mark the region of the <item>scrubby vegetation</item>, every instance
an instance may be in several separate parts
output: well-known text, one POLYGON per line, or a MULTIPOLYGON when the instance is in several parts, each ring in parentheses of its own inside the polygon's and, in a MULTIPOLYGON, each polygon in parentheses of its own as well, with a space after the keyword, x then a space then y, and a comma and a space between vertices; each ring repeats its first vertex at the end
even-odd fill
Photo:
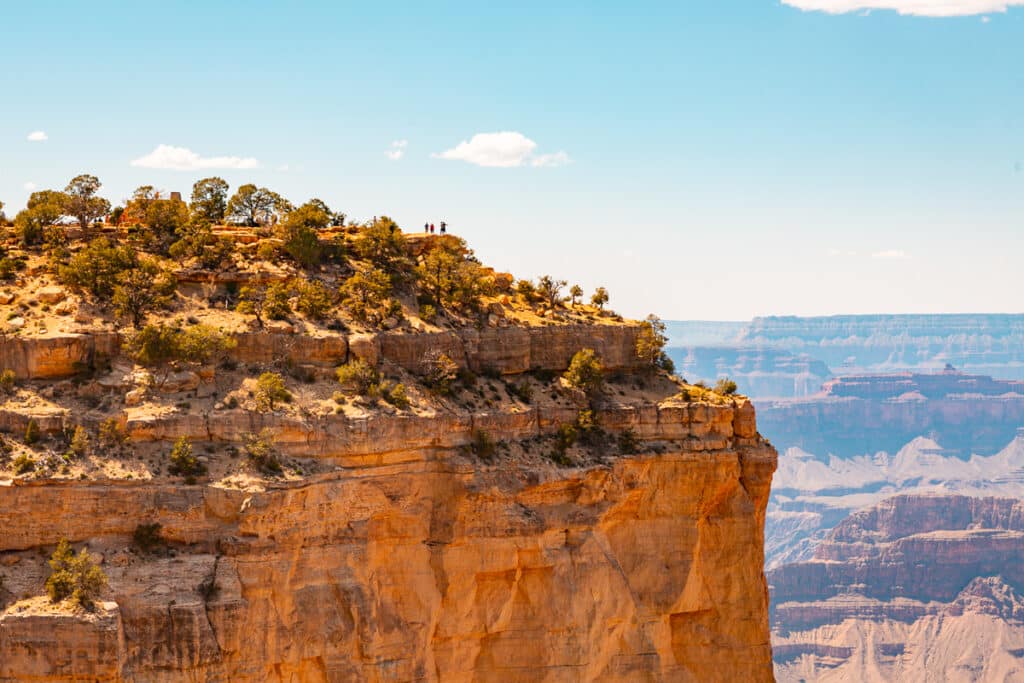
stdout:
POLYGON ((82 549, 77 555, 66 539, 62 539, 50 559, 51 574, 46 581, 46 591, 51 601, 55 603, 67 600, 85 609, 92 609, 95 601, 107 584, 107 577, 86 549, 82 549))
MULTIPOLYGON (((387 215, 359 223, 315 198, 296 205, 270 188, 249 184, 234 188, 217 176, 199 180, 184 197, 143 184, 116 208, 100 196, 101 181, 85 173, 60 190, 35 191, 0 243, 0 318, 9 339, 66 336, 78 358, 73 371, 59 377, 24 366, 16 354, 0 377, 0 395, 17 431, 0 447, 0 471, 27 478, 182 477, 189 484, 202 474, 243 487, 262 476, 297 477, 317 466, 280 457, 263 426, 289 422, 310 426, 331 413, 358 419, 388 415, 410 420, 431 416, 574 409, 578 417, 558 427, 547 422, 538 438, 536 457, 548 456, 560 466, 574 466, 642 448, 635 433, 606 431, 599 418, 608 404, 654 400, 653 396, 722 403, 733 402, 734 386, 690 387, 671 374, 664 324, 653 316, 638 325, 634 357, 617 348, 606 369, 596 340, 556 371, 544 349, 530 349, 543 368, 509 367, 500 354, 517 355, 526 329, 565 325, 617 326, 623 319, 606 310, 610 295, 602 286, 593 290, 549 274, 519 280, 484 266, 462 238, 452 235, 406 233, 387 215), (254 436, 232 432, 225 445, 220 411, 243 411, 254 436), (176 419, 193 437, 171 442, 158 425, 176 419), (503 345, 496 360, 479 351, 497 335, 503 345), (439 343, 418 345, 417 335, 432 334, 439 343), (506 336, 489 328, 511 328, 506 336)), ((483 464, 519 452, 517 443, 476 429, 467 448, 483 464)))

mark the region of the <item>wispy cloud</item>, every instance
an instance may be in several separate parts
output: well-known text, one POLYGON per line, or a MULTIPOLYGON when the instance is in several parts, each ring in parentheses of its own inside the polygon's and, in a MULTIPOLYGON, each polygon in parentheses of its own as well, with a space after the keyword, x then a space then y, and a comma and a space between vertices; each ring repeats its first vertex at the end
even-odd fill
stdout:
POLYGON ((828 255, 832 257, 843 257, 841 256, 852 257, 857 256, 858 252, 851 250, 844 250, 836 248, 830 248, 828 251, 828 255))
POLYGON ((531 159, 530 164, 536 167, 552 167, 563 166, 572 162, 567 153, 563 151, 553 153, 540 155, 531 159))
POLYGON ((37 187, 36 183, 29 181, 28 181, 23 184, 23 189, 27 190, 28 191, 34 191, 37 187))
POLYGON ((887 250, 884 250, 872 253, 871 258, 878 260, 906 260, 911 258, 909 254, 902 250, 898 249, 891 249, 887 250))
POLYGON ((26 137, 26 140, 32 142, 43 142, 48 140, 47 132, 40 130, 30 132, 26 137))
POLYGON ((151 153, 130 162, 132 166, 157 169, 189 171, 211 169, 251 169, 260 167, 257 159, 250 157, 227 156, 209 157, 203 157, 189 149, 182 147, 160 144, 151 153))
POLYGON ((891 10, 903 15, 934 17, 972 16, 985 14, 1006 12, 1010 7, 1024 6, 1024 0, 782 0, 783 4, 807 11, 817 11, 833 14, 839 14, 875 10, 891 10))
POLYGON ((402 158, 403 155, 408 144, 407 140, 401 139, 403 140, 396 140, 392 142, 389 149, 385 151, 385 155, 390 159, 396 161, 402 158))
POLYGON ((432 155, 436 158, 462 161, 484 167, 517 167, 528 165, 539 167, 564 165, 570 161, 568 154, 563 151, 540 155, 534 155, 538 144, 521 133, 512 131, 489 133, 479 133, 448 150, 432 155))

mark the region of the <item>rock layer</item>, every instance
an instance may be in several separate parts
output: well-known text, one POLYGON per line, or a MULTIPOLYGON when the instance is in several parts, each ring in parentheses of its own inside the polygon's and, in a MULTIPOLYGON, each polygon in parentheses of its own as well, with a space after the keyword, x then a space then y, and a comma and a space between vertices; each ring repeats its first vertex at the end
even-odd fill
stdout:
POLYGON ((255 492, 196 486, 93 482, 8 487, 0 496, 2 527, 16 531, 0 539, 8 597, 32 590, 47 574, 41 554, 23 549, 52 542, 55 535, 85 541, 104 556, 115 605, 90 616, 4 613, 0 620, 0 680, 65 680, 72 675, 91 680, 374 680, 514 681, 643 680, 705 680, 709 670, 733 680, 767 680, 771 674, 766 616, 767 594, 761 570, 763 517, 776 456, 760 444, 707 452, 673 453, 622 459, 607 467, 561 473, 486 469, 454 457, 324 475, 312 481, 255 492), (136 523, 161 522, 165 537, 176 545, 176 557, 155 559, 124 551, 136 523), (56 634, 75 657, 45 655, 56 634), (199 584, 211 578, 215 587, 205 598, 199 584))

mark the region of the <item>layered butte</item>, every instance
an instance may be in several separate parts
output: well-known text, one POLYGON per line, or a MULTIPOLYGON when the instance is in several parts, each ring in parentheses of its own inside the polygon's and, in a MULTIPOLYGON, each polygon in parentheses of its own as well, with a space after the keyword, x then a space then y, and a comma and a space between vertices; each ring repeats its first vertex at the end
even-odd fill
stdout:
POLYGON ((481 325, 401 325, 397 329, 333 331, 303 323, 224 328, 234 341, 222 362, 150 375, 125 356, 126 331, 84 320, 27 329, 0 340, 0 361, 17 376, 17 385, 0 409, 6 454, 0 460, 0 681, 594 681, 771 680, 772 670, 762 532, 776 453, 757 433, 753 406, 745 398, 721 396, 652 371, 637 359, 637 323, 549 315, 546 323, 515 320, 507 296, 481 325), (49 601, 44 592, 48 558, 62 538, 94 555, 110 583, 92 610, 49 601), (335 397, 334 367, 359 361, 408 388, 409 405, 335 397), (558 379, 578 350, 593 348, 604 363, 605 389, 586 400, 558 379), (274 369, 283 371, 292 398, 268 409, 254 406, 252 376, 274 369), (424 358, 450 358, 461 372, 451 393, 433 394, 420 380, 424 358), (187 441, 206 470, 191 477, 171 474, 167 459, 173 443, 187 441), (273 449, 280 469, 270 473, 253 465, 251 444, 256 435, 273 449), (65 457, 69 434, 79 427, 94 436, 90 453, 65 457), (117 447, 98 447, 98 428, 114 420, 125 442, 117 447), (38 442, 21 443, 30 422, 39 430, 38 442))

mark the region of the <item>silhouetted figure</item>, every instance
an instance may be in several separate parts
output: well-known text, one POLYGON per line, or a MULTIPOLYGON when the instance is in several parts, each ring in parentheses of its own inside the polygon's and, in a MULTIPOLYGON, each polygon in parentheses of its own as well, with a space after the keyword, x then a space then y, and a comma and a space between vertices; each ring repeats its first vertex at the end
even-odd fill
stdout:
POLYGON ((435 231, 435 227, 433 223, 431 223, 430 226, 430 232, 432 235, 435 231))
POLYGON ((446 231, 446 223, 442 221, 440 224, 440 233, 445 235, 446 231))
POLYGON ((424 231, 425 233, 429 232, 429 223, 425 223, 424 227, 424 231))

